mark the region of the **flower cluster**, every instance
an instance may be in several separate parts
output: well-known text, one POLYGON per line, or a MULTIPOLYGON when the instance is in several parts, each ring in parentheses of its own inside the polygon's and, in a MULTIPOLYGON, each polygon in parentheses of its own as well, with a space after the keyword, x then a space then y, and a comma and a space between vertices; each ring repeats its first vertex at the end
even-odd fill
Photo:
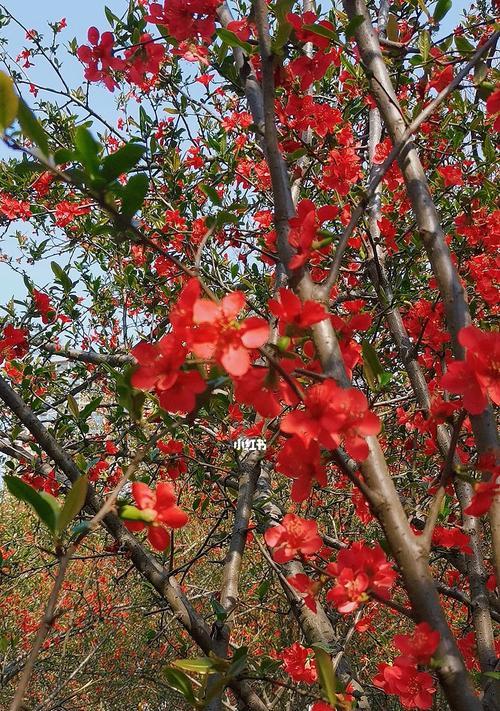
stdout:
POLYGON ((326 569, 327 573, 336 579, 336 585, 327 592, 327 600, 333 603, 337 610, 343 614, 348 614, 358 609, 360 605, 369 599, 369 593, 373 593, 379 597, 387 599, 390 591, 396 579, 397 575, 379 544, 373 548, 368 546, 362 541, 357 541, 348 548, 340 550, 336 563, 329 563, 326 569))
POLYGON ((246 303, 243 292, 234 292, 224 297, 219 304, 200 297, 201 289, 198 280, 193 278, 187 282, 170 316, 173 331, 154 344, 142 342, 133 348, 131 353, 139 364, 131 378, 132 387, 142 390, 154 390, 159 398, 160 406, 168 412, 189 413, 195 406, 196 396, 205 390, 205 382, 199 370, 181 370, 190 351, 199 358, 215 362, 226 370, 234 379, 244 376, 251 367, 251 352, 267 342, 269 327, 264 319, 253 316, 238 322, 237 318, 246 303))
POLYGON ((496 405, 500 405, 500 334, 492 332, 487 333, 474 326, 469 326, 460 330, 458 337, 460 344, 467 349, 465 360, 451 362, 446 373, 441 380, 442 387, 449 392, 460 395, 465 409, 472 415, 477 415, 484 411, 488 404, 487 395, 496 405))
POLYGON ((385 693, 398 696, 404 708, 431 709, 435 690, 433 679, 429 673, 420 671, 417 665, 427 665, 438 647, 441 635, 424 622, 416 626, 415 630, 413 635, 397 635, 393 641, 395 646, 401 653, 392 664, 383 663, 379 665, 379 672, 373 681, 374 685, 385 691, 385 693))
POLYGON ((123 73, 125 78, 130 84, 134 84, 144 89, 147 88, 148 75, 152 75, 150 81, 155 80, 162 64, 165 60, 165 50, 164 45, 154 41, 151 35, 147 33, 142 34, 139 41, 125 51, 125 57, 118 57, 116 53, 114 34, 108 31, 101 34, 95 26, 88 29, 88 45, 81 45, 77 51, 77 56, 85 66, 84 76, 90 82, 102 82, 112 92, 117 85, 114 72, 123 73))
POLYGON ((301 411, 297 410, 286 415, 281 422, 281 431, 297 436, 307 446, 312 439, 328 449, 336 449, 342 441, 349 455, 360 461, 366 459, 369 453, 366 437, 380 432, 380 422, 377 416, 369 410, 366 398, 362 392, 354 388, 341 388, 332 379, 326 379, 322 383, 311 386, 306 392, 304 401, 305 410, 301 411))

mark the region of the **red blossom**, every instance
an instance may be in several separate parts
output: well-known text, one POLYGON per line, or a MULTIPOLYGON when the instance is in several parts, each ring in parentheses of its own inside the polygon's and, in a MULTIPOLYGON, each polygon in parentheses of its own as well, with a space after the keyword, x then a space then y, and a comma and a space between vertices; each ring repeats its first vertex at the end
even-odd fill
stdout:
POLYGON ((439 646, 440 633, 432 629, 428 623, 424 622, 416 626, 412 635, 396 635, 393 641, 394 645, 401 653, 404 656, 413 658, 417 664, 427 665, 439 646))
POLYGON ((322 540, 319 536, 316 521, 301 518, 294 514, 286 514, 283 519, 281 524, 268 528, 265 533, 265 540, 267 545, 275 549, 273 553, 273 559, 278 563, 285 563, 293 559, 299 554, 307 556, 316 553, 322 548, 323 544, 322 540))
POLYGON ((280 319, 280 332, 291 336, 301 332, 314 324, 324 320, 328 315, 323 305, 315 301, 306 301, 302 303, 300 299, 291 290, 284 288, 280 288, 279 293, 279 300, 273 299, 269 300, 268 305, 270 310, 276 317, 280 319))
POLYGON ((16 328, 10 324, 7 324, 4 328, 2 338, 0 338, 0 365, 4 360, 8 361, 15 358, 22 358, 28 352, 27 331, 23 329, 16 328))
POLYGON ((322 460, 319 445, 314 439, 306 444, 299 436, 292 436, 285 443, 279 452, 276 463, 276 467, 278 471, 293 480, 291 495, 292 500, 296 502, 302 502, 310 496, 312 487, 315 481, 321 486, 327 486, 327 477, 325 465, 322 460))
POLYGON ((148 538, 151 544, 156 550, 163 551, 167 548, 170 542, 169 528, 181 528, 189 521, 186 513, 176 505, 177 498, 172 485, 167 482, 159 482, 153 492, 145 483, 135 481, 132 485, 132 492, 136 505, 148 519, 148 521, 124 521, 127 528, 132 531, 139 531, 147 527, 148 531, 148 538))
POLYGON ((495 404, 500 405, 500 334, 493 332, 484 332, 472 325, 461 329, 458 335, 458 340, 467 350, 465 360, 451 362, 446 373, 441 380, 442 387, 451 393, 461 395, 464 408, 473 415, 481 414, 488 405, 487 394, 495 404))
POLYGON ((398 657, 392 666, 385 663, 379 665, 379 673, 373 680, 374 685, 382 689, 388 694, 397 695, 404 708, 431 709, 433 702, 433 696, 435 689, 432 676, 426 672, 420 672, 417 668, 413 659, 406 657, 398 657))
POLYGON ((436 526, 433 531, 432 540, 433 545, 445 548, 457 548, 464 553, 468 554, 472 554, 469 537, 457 528, 445 529, 444 527, 436 526))
POLYGON ((325 571, 330 575, 336 577, 336 586, 327 593, 327 599, 342 607, 341 612, 350 612, 358 608, 360 604, 369 598, 364 593, 373 592, 384 599, 388 598, 390 590, 395 582, 397 575, 379 544, 373 548, 368 546, 362 541, 357 541, 348 548, 340 550, 336 563, 329 563, 325 571))
POLYGON ((91 27, 88 31, 88 40, 91 46, 83 45, 78 48, 77 55, 80 60, 86 66, 85 73, 85 77, 88 81, 95 82, 103 82, 109 90, 113 91, 116 85, 116 83, 111 73, 112 70, 121 71, 126 67, 125 61, 114 54, 114 48, 115 40, 114 35, 110 32, 105 32, 101 35, 97 28, 91 27))
POLYGON ((366 436, 378 434, 380 427, 380 420, 368 408, 367 400, 362 392, 354 388, 340 388, 331 378, 307 389, 304 401, 305 411, 297 410, 284 416, 280 426, 283 432, 298 435, 306 444, 315 439, 323 446, 330 449, 336 449, 343 438, 346 451, 356 459, 362 461, 368 456, 369 450, 366 441, 366 436))
POLYGON ((317 673, 315 661, 312 656, 314 651, 310 648, 306 648, 296 642, 289 647, 283 650, 281 655, 285 672, 289 674, 292 679, 297 682, 302 682, 312 684, 317 680, 317 673))
POLYGON ((495 131, 500 131, 500 88, 496 88, 489 96, 486 102, 486 111, 488 115, 494 117, 494 122, 493 127, 495 131))
POLYGON ((316 603, 315 598, 321 586, 318 582, 311 580, 307 575, 300 573, 287 578, 288 583, 294 587, 297 591, 301 593, 305 604, 312 612, 316 613, 317 606, 316 603))
POLYGON ((289 265, 291 269, 295 269, 305 264, 309 257, 313 247, 313 243, 318 237, 318 230, 320 230, 324 222, 334 219, 338 214, 338 208, 331 206, 325 206, 317 209, 312 201, 308 199, 304 199, 299 202, 296 209, 297 216, 289 220, 290 228, 289 241, 296 253, 290 261, 289 265))
POLYGON ((155 390, 159 398, 160 406, 169 412, 188 413, 194 408, 196 401, 196 395, 204 391, 206 386, 202 377, 197 370, 185 371, 180 370, 185 360, 187 351, 174 334, 167 334, 157 344, 141 343, 132 349, 132 354, 138 362, 138 366, 130 378, 132 386, 141 390, 155 390))
POLYGON ((269 336, 269 327, 266 321, 260 318, 254 317, 247 318, 242 322, 237 322, 236 318, 245 305, 245 295, 241 292, 233 292, 223 298, 220 305, 206 299, 196 299, 193 308, 193 320, 197 327, 193 334, 192 350, 198 357, 206 359, 214 358, 232 376, 239 377, 245 374, 250 367, 250 351, 265 344, 269 336))

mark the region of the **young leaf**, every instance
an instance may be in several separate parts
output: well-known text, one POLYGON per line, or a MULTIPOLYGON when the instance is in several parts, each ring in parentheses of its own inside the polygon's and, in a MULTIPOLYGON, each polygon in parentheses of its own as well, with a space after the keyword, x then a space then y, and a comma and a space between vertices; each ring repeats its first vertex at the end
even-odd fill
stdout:
POLYGON ((86 498, 88 486, 88 479, 86 474, 77 479, 67 495, 59 515, 57 526, 58 533, 62 533, 73 520, 83 507, 86 498))
POLYGON ((356 29, 363 23, 364 19, 363 15, 355 15, 348 23, 344 29, 345 36, 349 39, 354 36, 356 29))
POLYGON ((41 151, 43 155, 48 156, 49 151, 47 135, 44 129, 24 100, 20 99, 19 102, 18 111, 17 115, 23 134, 31 140, 41 151))
POLYGON ((171 687, 181 693, 188 703, 196 705, 197 702, 190 679, 182 671, 170 667, 170 668, 165 669, 165 674, 167 682, 171 687))
POLYGON ((192 673, 203 674, 208 674, 214 670, 214 662, 208 657, 200 657, 198 658, 177 660, 172 663, 176 668, 192 673))
POLYGON ((17 115, 19 103, 19 98, 15 92, 12 80, 5 72, 0 71, 0 129, 3 131, 13 123, 17 115))
POLYGON ((316 665, 319 681, 329 703, 335 708, 336 704, 336 680, 331 657, 326 651, 319 646, 313 645, 316 665))
POLYGON ((122 192, 122 212, 125 216, 132 217, 142 206, 148 190, 149 184, 149 179, 147 175, 143 173, 138 173, 129 179, 122 192))
POLYGON ((66 292, 70 292, 73 286, 73 284, 71 280, 68 276, 65 270, 56 262, 52 261, 50 265, 53 272, 57 280, 61 285, 66 292))
POLYGON ((435 22, 440 22, 450 10, 452 6, 452 0, 438 0, 433 13, 433 18, 435 22))
POLYGON ((9 475, 4 475, 3 480, 8 490, 15 498, 29 504, 35 511, 40 520, 44 523, 53 534, 56 529, 56 517, 53 506, 45 499, 33 488, 27 484, 18 477, 9 475))
POLYGON ((75 132, 75 144, 80 161, 87 169, 90 175, 97 175, 99 170, 99 153, 100 147, 93 137, 89 130, 83 126, 79 126, 75 132))
POLYGON ((217 36, 227 45, 231 47, 238 47, 244 50, 247 54, 251 54, 254 48, 249 43, 242 40, 233 32, 224 28, 217 29, 217 36))
POLYGON ((154 519, 154 514, 150 513, 146 510, 141 510, 136 507, 132 505, 125 505, 120 508, 119 515, 123 520, 136 521, 141 521, 145 523, 151 523, 154 519))
POLYGON ((109 182, 111 182, 123 174, 127 173, 136 165, 143 155, 146 149, 145 146, 135 143, 129 143, 112 154, 105 157, 102 163, 102 176, 109 182))

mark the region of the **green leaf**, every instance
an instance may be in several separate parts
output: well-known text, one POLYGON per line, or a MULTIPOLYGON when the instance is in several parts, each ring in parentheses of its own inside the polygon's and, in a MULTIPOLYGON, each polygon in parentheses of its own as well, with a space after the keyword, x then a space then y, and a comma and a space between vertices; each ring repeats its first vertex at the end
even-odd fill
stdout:
POLYGON ((500 680, 500 672, 484 672, 480 675, 497 680, 500 680))
POLYGON ((147 175, 142 172, 131 177, 128 181, 122 192, 122 212, 125 216, 132 217, 142 206, 148 191, 149 183, 149 179, 147 175))
POLYGON ((86 167, 90 175, 93 176, 97 175, 99 171, 99 154, 100 146, 96 141, 89 130, 83 126, 79 126, 75 132, 75 144, 77 151, 78 157, 83 165, 86 167))
POLYGON ((199 674, 208 674, 214 670, 214 662, 208 657, 200 657, 198 658, 177 660, 172 663, 173 666, 184 671, 199 674))
POLYGON ((313 645, 316 665, 319 681, 329 703, 334 707, 336 706, 336 679, 330 654, 328 653, 318 645, 313 645))
POLYGON ((421 56, 424 63, 428 60, 431 42, 430 34, 428 30, 424 30, 419 34, 418 44, 420 51, 421 56))
POLYGON ((455 44, 457 48, 461 55, 466 55, 474 52, 475 48, 463 35, 455 35, 455 44))
POLYGON ((75 153, 67 148, 62 148, 55 151, 54 156, 54 161, 56 165, 60 165, 66 163, 72 162, 75 158, 75 153))
POLYGON ((151 523, 154 519, 155 514, 150 512, 141 510, 134 506, 130 505, 125 505, 120 508, 119 515, 123 520, 136 521, 141 521, 145 523, 151 523))
POLYGON ((88 479, 86 474, 77 479, 75 482, 66 497, 58 518, 57 527, 58 533, 62 533, 74 519, 83 507, 86 498, 88 486, 88 479))
POLYGON ((211 186, 204 184, 200 184, 199 189, 216 205, 220 205, 221 201, 219 196, 216 190, 211 186))
POLYGON ((56 529, 56 518, 53 506, 34 489, 19 478, 11 475, 4 475, 3 480, 10 494, 19 500, 29 504, 35 511, 40 520, 45 524, 53 534, 56 529))
MULTIPOLYGON (((328 28, 321 25, 316 25, 304 24, 302 29, 313 33, 323 37, 331 40, 336 39, 336 35, 333 31, 328 28)), ((362 23, 357 22, 356 26, 362 23)), ((357 16, 356 20, 362 16, 357 16)))
POLYGON ((387 38, 391 41, 398 42, 399 40, 399 27, 397 17, 393 13, 389 13, 388 18, 387 24, 386 31, 387 38))
POLYGON ((363 370, 365 377, 370 388, 375 391, 378 390, 380 377, 384 372, 377 354, 373 346, 366 339, 362 341, 363 370))
POLYGON ((439 22, 442 20, 452 7, 452 0, 438 0, 434 10, 433 16, 434 22, 439 22))
POLYGON ((101 403, 103 399, 103 396, 99 396, 91 400, 80 412, 80 417, 84 420, 88 419, 88 418, 97 408, 101 403))
POLYGON ((105 157, 102 163, 102 176, 110 183, 121 175, 129 172, 139 161, 146 150, 145 146, 135 143, 129 143, 112 154, 105 157))
POLYGON ((345 36, 349 39, 354 36, 356 29, 362 24, 364 20, 364 16, 358 15, 351 19, 344 29, 345 36))
POLYGON ((19 103, 19 98, 15 92, 12 79, 4 72, 0 70, 0 129, 3 131, 9 127, 14 121, 17 115, 19 103))
POLYGON ((68 394, 67 400, 69 409, 76 419, 79 419, 80 415, 80 413, 78 405, 74 397, 70 394, 68 394))
POLYGON ((17 115, 23 134, 27 137, 38 147, 45 156, 49 156, 48 138, 44 129, 24 100, 20 99, 19 103, 17 115))
POLYGON ((267 580, 263 580, 257 589, 256 594, 257 592, 257 596, 261 602, 263 601, 270 587, 270 579, 265 579, 267 580))
POLYGON ((57 281, 59 282, 66 292, 70 292, 73 286, 73 284, 71 280, 64 269, 60 265, 53 260, 50 265, 53 272, 55 276, 57 281))
POLYGON ((165 669, 165 675, 168 685, 176 690, 190 703, 196 705, 197 701, 193 689, 190 679, 182 671, 170 667, 170 668, 165 669))
POLYGON ((248 647, 243 646, 235 650, 233 655, 231 659, 231 664, 228 670, 228 676, 235 677, 242 673, 247 666, 248 658, 248 647))
POLYGON ((242 40, 233 32, 224 28, 221 28, 216 31, 217 36, 227 45, 231 47, 238 47, 245 51, 247 54, 251 54, 254 50, 254 47, 249 43, 242 40))

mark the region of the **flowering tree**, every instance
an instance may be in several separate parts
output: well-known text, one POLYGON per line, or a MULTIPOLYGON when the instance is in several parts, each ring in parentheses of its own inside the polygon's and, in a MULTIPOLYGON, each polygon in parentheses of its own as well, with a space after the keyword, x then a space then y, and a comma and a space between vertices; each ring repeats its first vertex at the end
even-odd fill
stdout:
MULTIPOLYGON (((119 708, 101 685, 78 683, 89 658, 75 645, 73 671, 55 684, 40 674, 42 659, 61 657, 61 643, 82 626, 83 616, 70 613, 69 584, 85 597, 85 584, 75 573, 87 553, 110 597, 110 579, 120 581, 135 617, 116 615, 126 639, 139 645, 141 618, 161 609, 172 621, 159 624, 135 669, 150 668, 140 708, 271 709, 438 709, 495 711, 500 706, 499 677, 492 624, 500 618, 496 584, 500 570, 500 472, 493 406, 499 404, 500 337, 493 329, 497 306, 499 211, 495 209, 495 136, 500 126, 495 14, 481 0, 451 34, 441 29, 452 0, 369 4, 356 0, 316 8, 309 0, 225 4, 215 0, 130 1, 120 17, 107 8, 86 37, 64 43, 65 21, 50 24, 50 34, 23 26, 27 44, 14 63, 6 50, 0 82, 0 123, 8 156, 3 165, 0 202, 5 248, 2 261, 21 277, 22 293, 3 304, 0 325, 1 452, 5 455, 3 574, 22 581, 29 547, 39 547, 45 608, 22 646, 8 628, 2 640, 4 698, 15 711, 31 698, 37 709, 81 708, 80 703, 119 708), (14 532, 28 504, 39 523, 23 543, 14 532), (65 78, 65 52, 81 64, 82 86, 72 87, 65 78), (30 76, 31 65, 47 62, 55 84, 41 87, 30 76), (116 93, 116 117, 101 112, 93 92, 116 93)), ((90 604, 102 641, 115 623, 114 607, 90 604)), ((2 23, 21 23, 7 7, 2 8, 2 23)))

